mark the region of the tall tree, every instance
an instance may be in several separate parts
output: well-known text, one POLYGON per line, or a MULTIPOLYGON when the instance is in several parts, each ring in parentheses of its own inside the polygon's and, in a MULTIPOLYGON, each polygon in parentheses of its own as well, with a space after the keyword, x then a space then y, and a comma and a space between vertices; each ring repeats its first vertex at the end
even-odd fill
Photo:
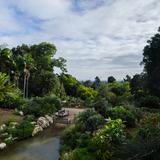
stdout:
POLYGON ((151 94, 155 95, 156 96, 160 96, 160 27, 158 30, 158 33, 154 35, 151 39, 146 42, 148 43, 145 47, 143 51, 143 59, 142 63, 144 66, 144 72, 146 73, 147 77, 146 82, 147 80, 147 87, 151 94))
POLYGON ((97 76, 96 76, 94 81, 92 87, 97 90, 100 86, 101 81, 99 77, 97 76))
POLYGON ((117 80, 112 76, 109 76, 108 79, 108 83, 112 83, 117 80))

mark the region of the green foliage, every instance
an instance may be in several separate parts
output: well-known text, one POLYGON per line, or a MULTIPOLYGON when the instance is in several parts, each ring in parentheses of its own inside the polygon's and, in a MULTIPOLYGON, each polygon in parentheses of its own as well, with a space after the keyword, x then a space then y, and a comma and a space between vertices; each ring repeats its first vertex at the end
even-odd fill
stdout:
POLYGON ((93 106, 98 113, 105 117, 106 115, 107 108, 109 107, 108 101, 104 98, 98 98, 100 99, 96 99, 94 104, 93 105, 93 106))
POLYGON ((61 134, 61 138, 63 142, 64 145, 65 143, 65 146, 69 146, 67 150, 72 149, 74 149, 77 145, 77 141, 81 134, 78 127, 74 125, 69 126, 71 127, 66 128, 62 135, 61 134))
POLYGON ((104 97, 102 98, 107 98, 105 99, 109 101, 108 102, 114 106, 116 105, 120 105, 132 100, 132 96, 130 90, 130 86, 129 82, 124 82, 122 83, 114 81, 113 83, 103 84, 100 86, 98 93, 99 91, 99 96, 104 97))
POLYGON ((103 124, 104 120, 104 118, 93 109, 89 109, 85 112, 80 113, 78 117, 76 119, 76 124, 80 126, 81 130, 85 131, 89 131, 92 132, 96 130, 96 128, 97 130, 99 126, 103 124))
POLYGON ((24 139, 30 137, 31 137, 34 127, 35 126, 28 121, 22 121, 24 122, 20 123, 21 124, 17 126, 16 129, 16 135, 14 135, 20 139, 24 139))
POLYGON ((144 115, 140 122, 140 125, 137 133, 133 139, 122 145, 117 148, 114 156, 113 159, 114 160, 120 159, 125 160, 131 159, 136 160, 156 160, 160 158, 160 125, 159 127, 160 121, 160 114, 158 113, 150 114, 150 113, 144 115))
MULTIPOLYGON (((23 44, 22 46, 17 46, 16 48, 12 48, 13 58, 16 64, 16 68, 14 74, 14 79, 16 76, 16 82, 18 86, 22 91, 24 87, 24 75, 25 77, 24 68, 26 63, 26 68, 28 72, 29 70, 30 76, 28 82, 28 86, 29 96, 43 96, 47 94, 50 94, 56 88, 56 84, 54 83, 57 76, 57 75, 54 74, 54 67, 57 67, 64 72, 66 70, 65 66, 66 60, 62 59, 64 58, 55 59, 54 56, 56 52, 56 48, 53 44, 44 42, 42 42, 42 43, 34 45, 27 45, 23 44)), ((55 94, 59 94, 57 96, 61 93, 57 93, 57 89, 55 94)))
POLYGON ((106 115, 106 116, 111 118, 112 119, 118 119, 118 118, 122 119, 122 120, 127 127, 133 127, 135 126, 136 116, 137 115, 133 114, 135 113, 130 110, 121 106, 116 106, 118 107, 111 108, 107 110, 106 115))
POLYGON ((84 100, 87 100, 89 102, 94 100, 98 94, 97 91, 96 91, 93 89, 89 87, 87 87, 83 85, 79 85, 77 89, 77 96, 84 100))
POLYGON ((116 80, 113 76, 109 76, 108 79, 108 83, 112 83, 116 81, 116 80))
POLYGON ((139 105, 140 107, 155 108, 160 108, 160 102, 159 98, 155 96, 149 96, 151 95, 143 97, 139 100, 139 105))
POLYGON ((158 30, 158 33, 154 35, 151 39, 146 42, 148 43, 145 47, 143 51, 143 59, 142 63, 144 66, 144 70, 147 76, 146 81, 147 81, 147 85, 146 86, 152 95, 159 96, 160 96, 160 88, 157 86, 160 86, 160 62, 159 64, 160 58, 160 53, 159 55, 160 47, 160 27, 158 30))
POLYGON ((0 49, 0 72, 7 73, 5 74, 9 75, 11 74, 11 70, 12 71, 16 68, 16 64, 14 60, 13 59, 13 55, 10 49, 8 48, 3 48, 5 49, 0 49))
POLYGON ((83 100, 79 98, 72 97, 68 97, 68 99, 67 99, 65 104, 64 105, 64 106, 71 107, 83 107, 85 104, 83 100))
POLYGON ((97 132, 93 140, 94 140, 95 145, 96 149, 97 156, 99 160, 107 160, 111 159, 112 155, 114 154, 114 150, 113 149, 115 145, 119 145, 123 143, 125 141, 125 137, 124 126, 122 120, 120 119, 113 120, 109 119, 109 120, 105 126, 97 132))
POLYGON ((13 84, 9 83, 9 78, 5 73, 1 73, 0 71, 0 103, 1 107, 8 107, 13 108, 17 106, 15 105, 19 105, 20 95, 20 91, 16 88, 15 87, 13 84))
POLYGON ((15 137, 19 139, 23 139, 27 138, 31 136, 34 128, 34 125, 30 123, 31 122, 27 120, 23 120, 20 124, 18 124, 15 122, 10 122, 8 126, 7 127, 7 132, 11 137, 15 137))
POLYGON ((69 152, 70 153, 65 153, 63 154, 61 159, 64 160, 96 160, 95 155, 94 157, 94 153, 89 153, 86 148, 78 148, 74 150, 69 152))
POLYGON ((62 83, 63 83, 65 91, 67 94, 67 95, 76 97, 77 93, 77 88, 79 84, 80 83, 76 80, 77 79, 72 76, 68 74, 62 74, 60 78, 62 83))
POLYGON ((23 105, 21 109, 23 110, 24 114, 31 114, 35 116, 35 117, 44 116, 46 114, 52 114, 56 112, 57 110, 61 108, 60 99, 53 95, 49 96, 41 97, 37 97, 27 100, 26 101, 24 105, 23 105))
MULTIPOLYGON (((99 77, 97 76, 96 75, 95 80, 91 86, 90 87, 94 88, 96 90, 100 87, 101 83, 101 81, 99 77)), ((88 87, 89 87, 89 86, 88 85, 88 87)))
POLYGON ((139 135, 144 139, 148 140, 154 138, 159 137, 160 133, 160 114, 158 113, 153 113, 155 114, 145 115, 141 121, 140 126, 139 135))

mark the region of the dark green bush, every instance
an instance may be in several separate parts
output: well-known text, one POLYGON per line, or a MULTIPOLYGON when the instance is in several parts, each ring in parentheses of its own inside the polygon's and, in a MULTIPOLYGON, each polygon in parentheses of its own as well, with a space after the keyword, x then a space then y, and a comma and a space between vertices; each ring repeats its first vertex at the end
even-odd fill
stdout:
POLYGON ((74 150, 69 152, 70 153, 65 153, 63 154, 61 159, 64 160, 96 160, 95 154, 93 153, 89 153, 86 148, 78 148, 74 150))
POLYGON ((130 110, 121 106, 116 106, 118 107, 111 108, 107 110, 106 115, 106 116, 111 118, 112 119, 118 119, 118 118, 122 119, 122 120, 127 127, 134 127, 135 125, 136 119, 136 115, 130 110))
POLYGON ((61 134, 61 139, 63 143, 64 145, 65 143, 65 147, 66 149, 68 145, 70 147, 68 148, 74 149, 77 145, 77 140, 81 135, 81 134, 78 127, 74 125, 69 126, 71 127, 66 128, 62 135, 61 134))
POLYGON ((27 100, 26 101, 24 105, 23 105, 21 109, 23 110, 24 114, 31 114, 35 116, 35 117, 44 116, 46 114, 52 114, 54 113, 61 108, 60 98, 59 100, 57 97, 53 96, 47 96, 45 97, 37 97, 27 100))
POLYGON ((101 98, 97 100, 96 101, 93 105, 93 106, 97 112, 105 117, 106 116, 106 112, 109 105, 107 100, 105 98, 101 98))
POLYGON ((79 125, 82 131, 88 131, 92 132, 96 130, 96 128, 97 130, 99 126, 103 124, 104 120, 104 118, 93 109, 88 109, 88 110, 82 113, 80 113, 76 120, 76 124, 79 125))
POLYGON ((28 121, 22 121, 24 122, 20 123, 21 124, 17 126, 16 129, 17 129, 16 136, 17 137, 20 139, 24 139, 30 137, 32 134, 34 127, 35 126, 28 121))
POLYGON ((69 97, 65 104, 64 105, 68 107, 83 107, 85 105, 84 100, 80 99, 81 98, 69 97))
POLYGON ((12 124, 12 121, 7 128, 7 133, 8 131, 9 135, 12 135, 12 137, 18 137, 18 139, 23 139, 27 138, 31 136, 34 128, 34 125, 30 123, 30 121, 25 120, 19 124, 15 125, 12 124))
POLYGON ((142 98, 141 97, 139 104, 140 107, 155 108, 160 108, 160 101, 158 97, 154 96, 147 96, 142 98))
POLYGON ((160 135, 160 114, 158 113, 153 113, 149 115, 148 114, 144 116, 142 120, 140 121, 140 125, 139 134, 142 138, 147 139, 154 138, 160 135))

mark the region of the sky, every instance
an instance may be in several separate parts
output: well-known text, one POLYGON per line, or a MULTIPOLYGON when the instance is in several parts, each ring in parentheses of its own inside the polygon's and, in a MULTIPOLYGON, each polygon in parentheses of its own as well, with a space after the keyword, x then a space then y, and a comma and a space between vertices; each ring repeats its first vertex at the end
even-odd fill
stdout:
POLYGON ((148 39, 154 35, 160 25, 160 0, 0 0, 0 44, 7 43, 9 47, 20 45, 23 43, 30 44, 39 43, 45 41, 55 44, 57 48, 57 52, 56 57, 64 57, 67 61, 68 72, 80 80, 94 79, 97 76, 106 81, 108 76, 113 76, 117 79, 123 79, 127 74, 132 75, 142 72, 143 66, 139 66, 142 59, 143 49, 148 39))

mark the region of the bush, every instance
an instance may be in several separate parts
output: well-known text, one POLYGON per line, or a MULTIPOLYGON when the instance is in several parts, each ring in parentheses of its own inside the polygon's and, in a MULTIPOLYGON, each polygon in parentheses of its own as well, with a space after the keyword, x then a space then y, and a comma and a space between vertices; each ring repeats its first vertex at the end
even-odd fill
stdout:
POLYGON ((105 117, 106 116, 106 112, 109 105, 107 100, 103 98, 97 100, 96 101, 93 105, 93 106, 98 113, 105 117))
POLYGON ((79 98, 71 97, 70 96, 64 105, 68 107, 82 107, 86 104, 84 104, 84 100, 83 100, 79 98))
POLYGON ((64 153, 62 156, 62 160, 96 160, 96 156, 95 158, 94 153, 89 153, 86 148, 78 148, 68 153, 64 153))
POLYGON ((19 124, 17 128, 17 132, 16 136, 20 139, 24 139, 29 137, 32 136, 33 128, 34 130, 34 125, 32 124, 28 121, 23 121, 20 125, 19 124))
POLYGON ((147 139, 155 138, 156 137, 160 135, 160 114, 158 113, 154 113, 150 115, 145 115, 141 121, 140 120, 140 125, 139 134, 142 138, 147 139))
POLYGON ((77 145, 77 140, 80 136, 81 134, 78 127, 74 125, 69 126, 71 127, 66 128, 61 136, 61 141, 62 139, 63 144, 65 144, 65 146, 63 146, 62 153, 64 148, 65 149, 67 148, 67 150, 72 149, 74 149, 77 145), (67 147, 68 145, 70 147, 67 147))
POLYGON ((140 108, 141 107, 154 108, 160 108, 160 101, 158 97, 154 96, 148 96, 141 98, 141 99, 139 103, 140 108))
POLYGON ((0 105, 1 107, 10 108, 14 108, 20 105, 21 95, 21 94, 20 90, 16 88, 13 84, 9 83, 9 78, 5 73, 1 73, 0 71, 0 105))
POLYGON ((121 106, 116 106, 118 107, 111 108, 107 110, 106 116, 111 118, 112 119, 118 119, 118 118, 122 119, 122 120, 127 127, 134 127, 135 125, 136 119, 136 115, 130 110, 121 106))
POLYGON ((124 126, 121 119, 111 120, 110 118, 109 120, 105 126, 97 132, 93 140, 95 144, 96 151, 97 157, 100 160, 107 160, 111 159, 112 156, 114 152, 114 147, 121 144, 125 141, 125 137, 124 126))
POLYGON ((12 137, 18 137, 18 139, 23 139, 27 138, 31 136, 34 128, 34 125, 29 122, 30 121, 25 120, 19 124, 15 125, 12 124, 12 121, 7 128, 7 133, 8 131, 9 135, 12 135, 12 137))
POLYGON ((37 97, 27 100, 26 101, 24 105, 23 105, 21 109, 23 110, 24 114, 31 114, 35 116, 35 117, 44 116, 46 114, 52 114, 54 113, 61 108, 61 104, 59 99, 57 97, 53 96, 47 96, 45 97, 37 97))
POLYGON ((97 98, 98 92, 92 88, 84 86, 85 85, 79 85, 77 89, 77 96, 81 98, 82 100, 86 100, 86 101, 90 102, 94 100, 95 100, 96 96, 97 98))
POLYGON ((87 111, 79 114, 76 120, 76 124, 79 125, 82 131, 88 131, 92 132, 96 130, 96 128, 97 130, 99 126, 103 124, 104 120, 104 118, 93 109, 88 109, 87 111))

